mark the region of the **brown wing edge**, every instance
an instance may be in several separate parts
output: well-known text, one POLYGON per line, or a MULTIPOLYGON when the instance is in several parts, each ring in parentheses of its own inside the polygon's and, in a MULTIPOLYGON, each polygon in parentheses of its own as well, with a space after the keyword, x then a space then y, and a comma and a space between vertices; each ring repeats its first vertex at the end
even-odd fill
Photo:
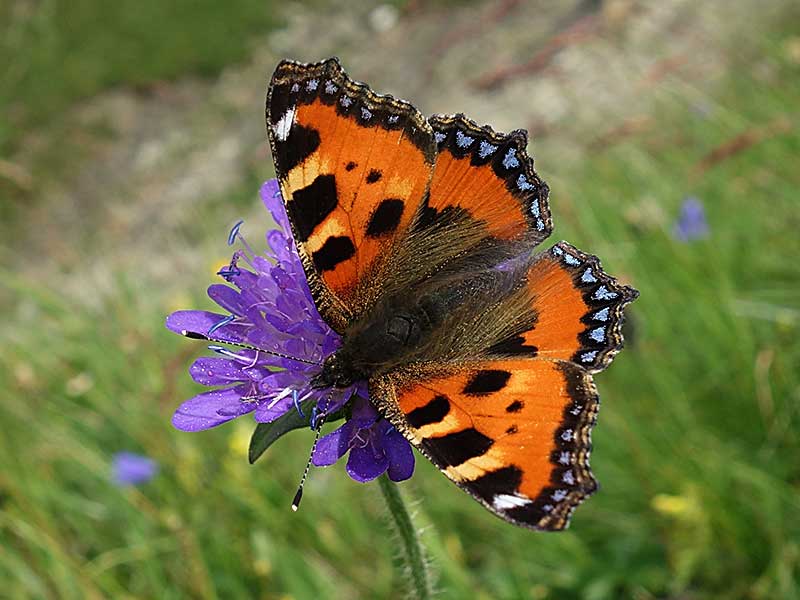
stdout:
POLYGON ((517 526, 540 531, 559 531, 568 527, 573 513, 580 504, 598 489, 598 484, 591 471, 589 461, 592 448, 591 432, 596 422, 599 408, 599 396, 591 374, 583 368, 567 361, 556 361, 565 377, 567 393, 572 400, 563 411, 563 421, 554 434, 554 446, 549 459, 553 467, 550 482, 529 505, 507 509, 496 509, 489 500, 498 494, 513 494, 519 484, 519 475, 512 464, 472 481, 460 481, 453 478, 447 470, 450 465, 442 463, 414 434, 399 406, 396 393, 398 382, 394 381, 392 375, 377 377, 369 381, 369 396, 379 411, 417 449, 459 487, 470 495, 494 515, 517 526), (565 455, 570 456, 570 462, 562 462, 565 455))
POLYGON ((507 190, 526 207, 526 214, 532 234, 531 243, 538 244, 551 234, 553 227, 552 217, 549 205, 549 187, 534 170, 534 159, 527 154, 528 134, 525 129, 518 129, 508 133, 497 132, 489 125, 481 125, 461 113, 450 115, 435 114, 428 119, 433 129, 438 149, 447 148, 457 158, 469 157, 471 165, 478 166, 490 164, 496 176, 505 182, 507 190), (458 143, 466 138, 462 136, 474 137, 474 142, 464 145, 458 143))
POLYGON ((604 271, 598 257, 579 250, 567 242, 561 240, 541 256, 550 255, 558 260, 563 268, 571 273, 574 285, 580 290, 585 304, 591 309, 580 319, 587 327, 579 337, 582 347, 570 359, 591 373, 595 373, 605 369, 624 346, 623 332, 624 316, 624 308, 639 297, 639 292, 633 287, 621 284, 617 279, 604 271), (592 334, 602 328, 602 338, 599 342, 592 334))
MULTIPOLYGON (((371 114, 370 121, 361 124, 373 125, 377 122, 388 128, 403 129, 406 136, 422 150, 426 161, 431 165, 435 164, 436 148, 431 127, 426 118, 410 103, 387 94, 377 94, 366 84, 350 79, 336 56, 314 63, 305 63, 287 59, 280 62, 273 73, 267 92, 265 106, 266 130, 279 181, 285 169, 280 163, 272 115, 284 115, 293 102, 309 104, 319 97, 327 104, 336 104, 338 113, 353 118, 360 123, 363 118, 362 108, 367 108, 371 114), (350 102, 342 103, 344 97, 348 98, 350 102), (400 114, 404 118, 392 119, 400 114)), ((333 329, 342 334, 352 319, 351 311, 328 288, 319 275, 309 254, 298 243, 298 250, 313 298, 320 314, 333 329)), ((290 219, 293 237, 298 240, 296 228, 290 219)))

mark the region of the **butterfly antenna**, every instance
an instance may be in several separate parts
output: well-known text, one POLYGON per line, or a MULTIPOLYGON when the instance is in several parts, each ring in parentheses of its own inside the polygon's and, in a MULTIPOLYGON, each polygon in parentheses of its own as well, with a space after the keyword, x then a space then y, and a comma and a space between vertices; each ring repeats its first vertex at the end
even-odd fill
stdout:
POLYGON ((216 342, 264 353, 286 359, 312 365, 321 366, 321 363, 277 352, 254 347, 246 344, 224 340, 199 333, 193 331, 183 330, 179 333, 184 336, 191 339, 196 339, 216 342))
POLYGON ((323 425, 326 417, 324 413, 317 419, 316 416, 316 412, 314 412, 311 417, 312 425, 316 432, 314 441, 312 445, 309 457, 296 493, 292 502, 291 509, 295 512, 298 510, 300 502, 302 498, 304 486, 309 473, 315 451, 320 437, 322 425, 323 425))

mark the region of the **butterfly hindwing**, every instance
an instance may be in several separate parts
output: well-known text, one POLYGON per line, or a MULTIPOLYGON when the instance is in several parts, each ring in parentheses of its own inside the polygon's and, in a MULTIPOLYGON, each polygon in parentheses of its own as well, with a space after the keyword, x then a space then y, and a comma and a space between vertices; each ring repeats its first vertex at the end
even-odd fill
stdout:
POLYGON ((446 116, 436 115, 429 119, 436 139, 438 152, 434 174, 426 204, 430 220, 434 215, 460 210, 468 212, 471 217, 484 223, 490 235, 501 240, 519 239, 525 235, 534 244, 550 235, 552 224, 547 200, 549 188, 535 173, 532 160, 526 153, 527 135, 523 129, 508 134, 496 133, 488 126, 481 127, 463 115, 446 116))
POLYGON ((285 60, 275 69, 267 100, 267 126, 278 177, 293 231, 317 307, 332 327, 342 332, 355 315, 364 310, 365 298, 371 295, 364 289, 379 280, 380 264, 395 240, 408 226, 429 184, 436 152, 431 126, 414 107, 403 101, 374 93, 370 88, 349 78, 334 58, 320 63, 306 65, 285 60))
POLYGON ((622 347, 623 308, 639 295, 632 287, 622 285, 614 278, 604 272, 597 257, 585 253, 563 241, 534 258, 524 275, 526 302, 530 304, 532 325, 524 327, 492 348, 492 353, 512 356, 516 355, 573 361, 591 372, 597 372, 605 368, 622 347))
POLYGON ((370 381, 370 393, 396 428, 451 479, 495 514, 516 524, 536 529, 554 530, 564 528, 575 507, 597 487, 589 468, 590 432, 596 417, 598 399, 590 373, 567 361, 536 359, 518 359, 473 363, 446 374, 395 374, 370 381))
MULTIPOLYGON (((543 253, 527 259, 523 256, 493 270, 499 283, 507 277, 520 283, 503 293, 503 285, 489 287, 491 298, 508 294, 493 310, 472 299, 483 318, 473 321, 477 327, 449 356, 421 355, 418 365, 371 381, 370 396, 395 426, 451 479, 497 515, 517 524, 538 529, 562 529, 574 508, 597 487, 588 466, 591 431, 599 404, 591 373, 605 368, 621 347, 623 308, 639 294, 632 288, 622 285, 602 270, 598 259, 562 241, 543 253), (506 332, 494 339, 487 331, 506 332), (484 347, 474 347, 477 339, 484 339, 484 347)), ((445 321, 444 338, 457 325, 445 321)), ((467 287, 477 289, 478 278, 467 287)))

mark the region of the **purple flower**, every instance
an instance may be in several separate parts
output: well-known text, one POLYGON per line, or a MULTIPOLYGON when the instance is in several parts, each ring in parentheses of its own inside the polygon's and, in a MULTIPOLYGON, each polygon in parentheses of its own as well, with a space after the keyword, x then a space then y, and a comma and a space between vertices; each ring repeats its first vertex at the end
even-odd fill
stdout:
POLYGON ((374 407, 366 400, 359 396, 353 400, 351 417, 342 427, 320 438, 312 458, 314 466, 327 466, 333 464, 350 450, 346 469, 351 478, 357 481, 364 482, 370 481, 388 470, 388 477, 394 481, 400 481, 410 478, 414 469, 414 457, 410 445, 402 435, 385 419, 380 418, 374 407))
MULTIPOLYGON (((326 324, 316 309, 290 229, 277 180, 271 180, 261 187, 260 196, 279 228, 266 233, 269 250, 263 256, 256 253, 239 233, 240 222, 230 232, 229 245, 240 242, 243 248, 234 253, 230 264, 218 273, 232 286, 221 284, 210 285, 208 294, 228 315, 196 310, 177 311, 167 318, 166 327, 183 335, 245 345, 254 348, 233 350, 215 344, 208 347, 220 356, 198 358, 190 368, 191 377, 199 383, 217 388, 202 393, 183 403, 171 419, 176 428, 186 431, 197 431, 211 428, 251 412, 257 422, 271 422, 308 400, 315 402, 317 416, 331 415, 343 407, 355 396, 368 397, 366 381, 357 382, 348 388, 311 388, 310 381, 321 369, 322 361, 341 346, 341 337, 326 324)), ((366 481, 389 468, 392 477, 413 472, 413 455, 407 441, 364 400, 353 405, 359 407, 358 418, 351 419, 335 432, 322 438, 320 442, 346 428, 369 432, 374 464, 351 469, 350 463, 365 462, 364 448, 355 443, 339 453, 336 459, 314 464, 331 465, 350 448, 357 449, 348 460, 348 471, 355 480, 366 481), (410 468, 391 467, 398 456, 398 436, 410 457, 410 468), (368 424, 365 414, 371 410, 368 424)))
POLYGON ((136 485, 145 483, 154 477, 158 470, 158 464, 153 460, 147 457, 137 454, 124 451, 114 454, 112 464, 112 478, 115 484, 121 486, 136 485))
POLYGON ((682 203, 680 214, 673 227, 673 235, 678 241, 687 242, 707 237, 709 233, 709 228, 706 220, 704 208, 702 204, 698 198, 694 196, 689 196, 682 203))

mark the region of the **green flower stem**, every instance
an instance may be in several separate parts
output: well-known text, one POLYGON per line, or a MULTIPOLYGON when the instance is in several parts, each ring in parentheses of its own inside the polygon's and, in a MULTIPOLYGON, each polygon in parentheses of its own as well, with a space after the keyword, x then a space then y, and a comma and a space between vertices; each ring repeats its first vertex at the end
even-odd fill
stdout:
POLYGON ((395 526, 403 542, 404 560, 412 579, 412 584, 417 596, 421 600, 428 600, 431 596, 429 575, 418 533, 413 524, 409 513, 396 485, 385 474, 379 477, 379 484, 395 526))

